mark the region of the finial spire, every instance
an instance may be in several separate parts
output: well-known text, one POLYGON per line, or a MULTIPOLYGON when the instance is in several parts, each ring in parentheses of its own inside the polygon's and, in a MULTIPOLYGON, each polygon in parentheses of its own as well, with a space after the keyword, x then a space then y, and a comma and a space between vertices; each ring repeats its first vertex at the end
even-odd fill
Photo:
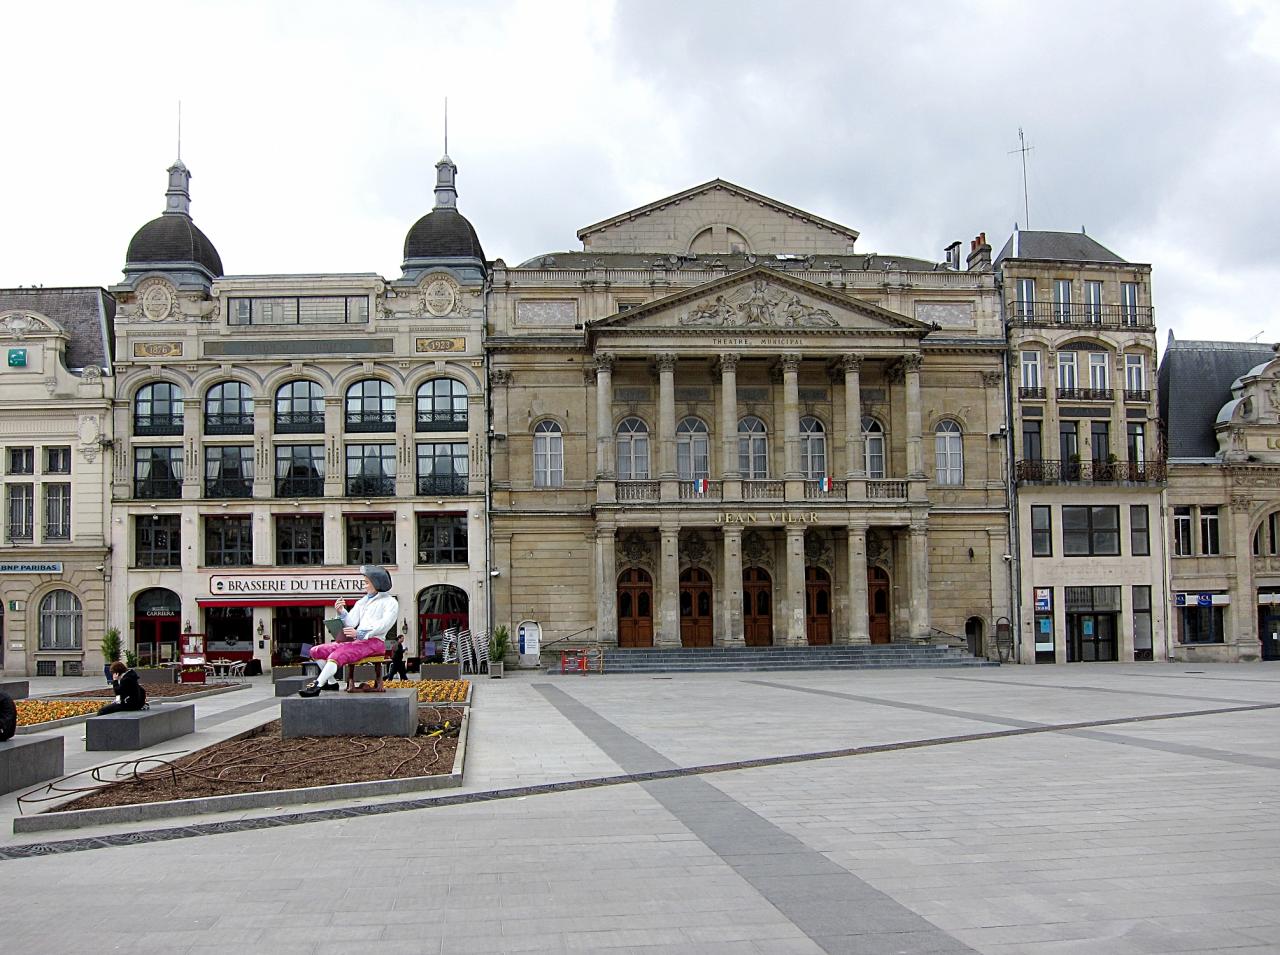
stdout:
POLYGON ((457 203, 456 178, 457 168, 448 155, 448 114, 446 97, 444 103, 444 155, 436 165, 437 173, 437 179, 435 187, 435 209, 456 209, 457 203))
POLYGON ((180 99, 177 108, 177 160, 181 162, 182 116, 182 105, 180 99))
POLYGON ((448 157, 448 102, 447 95, 444 99, 444 155, 448 157))

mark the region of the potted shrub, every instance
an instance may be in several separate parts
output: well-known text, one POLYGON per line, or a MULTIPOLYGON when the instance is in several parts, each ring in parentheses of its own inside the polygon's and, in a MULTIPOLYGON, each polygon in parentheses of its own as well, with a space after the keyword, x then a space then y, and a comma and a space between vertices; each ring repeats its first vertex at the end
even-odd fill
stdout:
POLYGON ((105 631, 101 640, 101 648, 104 659, 103 673, 107 682, 111 683, 110 665, 120 659, 121 649, 121 641, 119 628, 111 627, 105 631))
POLYGON ((489 652, 489 674, 491 678, 502 678, 504 674, 504 660, 510 648, 509 632, 507 626, 503 624, 495 628, 490 641, 489 652))

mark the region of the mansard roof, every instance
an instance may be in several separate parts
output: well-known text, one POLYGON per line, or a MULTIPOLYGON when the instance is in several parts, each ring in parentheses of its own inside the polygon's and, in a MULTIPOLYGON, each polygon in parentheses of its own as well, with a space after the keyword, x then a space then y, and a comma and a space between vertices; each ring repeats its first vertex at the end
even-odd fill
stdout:
POLYGON ((1006 259, 1029 259, 1130 264, 1125 260, 1093 238, 1082 232, 1015 230, 996 258, 996 263, 1006 259))
POLYGON ((1276 357, 1274 346, 1264 343, 1175 340, 1169 343, 1158 371, 1160 416, 1165 426, 1170 458, 1212 458, 1218 453, 1219 445, 1214 426, 1222 406, 1232 400, 1232 388, 1235 381, 1260 364, 1276 357))
POLYGON ((115 299, 100 287, 72 287, 68 288, 34 288, 0 289, 0 312, 27 311, 50 320, 62 329, 67 337, 65 359, 67 368, 77 370, 93 365, 109 374, 112 363, 114 332, 115 299))

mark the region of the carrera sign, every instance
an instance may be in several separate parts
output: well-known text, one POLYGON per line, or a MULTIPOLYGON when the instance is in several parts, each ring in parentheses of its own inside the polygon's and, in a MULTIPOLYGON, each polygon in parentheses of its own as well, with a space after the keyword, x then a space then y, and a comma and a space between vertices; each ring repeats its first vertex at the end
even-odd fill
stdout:
POLYGON ((265 576, 215 575, 210 578, 210 592, 212 596, 224 598, 251 598, 267 596, 282 597, 299 597, 314 596, 319 597, 355 595, 364 594, 363 577, 356 575, 319 575, 297 576, 275 575, 265 576))

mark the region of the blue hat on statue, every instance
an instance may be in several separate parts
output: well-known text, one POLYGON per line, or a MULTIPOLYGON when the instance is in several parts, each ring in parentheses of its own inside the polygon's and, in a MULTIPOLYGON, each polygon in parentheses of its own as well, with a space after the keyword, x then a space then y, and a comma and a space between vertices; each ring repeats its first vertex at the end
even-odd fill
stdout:
POLYGON ((390 574, 384 567, 376 565, 362 565, 359 572, 370 581, 378 592, 388 592, 392 587, 392 582, 390 574))

